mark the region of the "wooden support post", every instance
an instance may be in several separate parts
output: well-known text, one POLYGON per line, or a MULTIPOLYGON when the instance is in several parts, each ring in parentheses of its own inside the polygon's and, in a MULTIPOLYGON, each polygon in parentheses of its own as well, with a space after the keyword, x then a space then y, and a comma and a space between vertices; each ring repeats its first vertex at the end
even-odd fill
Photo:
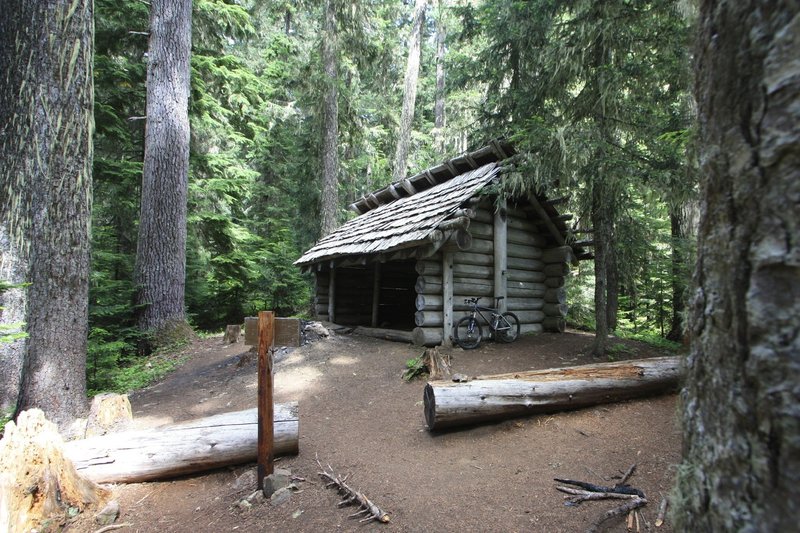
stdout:
POLYGON ((274 313, 270 311, 260 311, 259 316, 258 371, 258 428, 257 481, 259 490, 263 489, 263 482, 265 477, 273 473, 274 467, 274 415, 273 392, 273 361, 271 348, 274 340, 274 313))
POLYGON ((336 271, 335 266, 331 264, 329 277, 328 296, 328 320, 331 322, 335 322, 335 301, 336 271))
MULTIPOLYGON (((493 226, 494 254, 494 294, 495 298, 507 296, 507 236, 508 232, 507 223, 507 206, 506 201, 504 198, 497 208, 494 214, 493 226)), ((499 301, 499 308, 502 313, 506 310, 506 304, 505 299, 499 301)))
POLYGON ((371 326, 374 328, 378 326, 379 313, 380 293, 381 262, 377 261, 374 264, 373 296, 371 326))
POLYGON ((443 311, 443 344, 447 346, 452 346, 453 316, 454 299, 453 296, 453 252, 446 252, 443 254, 442 269, 442 289, 443 311))

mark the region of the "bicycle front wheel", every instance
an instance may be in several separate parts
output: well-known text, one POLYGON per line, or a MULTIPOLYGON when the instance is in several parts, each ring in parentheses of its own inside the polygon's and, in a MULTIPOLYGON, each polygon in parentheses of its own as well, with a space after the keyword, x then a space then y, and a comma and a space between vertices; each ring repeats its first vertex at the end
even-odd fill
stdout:
POLYGON ((480 325, 475 317, 467 316, 459 320, 454 329, 454 340, 460 347, 466 350, 477 348, 481 341, 482 337, 482 330, 480 325))
POLYGON ((517 316, 514 313, 508 312, 507 313, 503 313, 499 319, 495 334, 497 341, 504 343, 510 343, 515 341, 519 337, 520 331, 520 324, 517 316))

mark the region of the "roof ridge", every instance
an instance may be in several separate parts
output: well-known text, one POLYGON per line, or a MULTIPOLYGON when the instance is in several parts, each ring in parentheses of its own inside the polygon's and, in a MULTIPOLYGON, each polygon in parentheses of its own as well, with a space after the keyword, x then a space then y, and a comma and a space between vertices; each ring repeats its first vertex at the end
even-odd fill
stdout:
POLYGON ((413 196, 418 193, 450 180, 469 171, 479 168, 489 163, 502 161, 516 154, 514 147, 511 143, 502 138, 493 140, 483 147, 471 152, 465 152, 440 164, 408 177, 392 182, 381 188, 365 195, 348 207, 360 215, 401 198, 413 196))

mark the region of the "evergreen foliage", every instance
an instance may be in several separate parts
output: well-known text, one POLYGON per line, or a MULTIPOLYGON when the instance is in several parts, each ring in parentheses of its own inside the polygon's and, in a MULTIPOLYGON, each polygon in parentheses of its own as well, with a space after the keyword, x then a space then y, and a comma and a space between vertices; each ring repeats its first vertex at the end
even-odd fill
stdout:
MULTIPOLYGON (((688 84, 688 33, 691 25, 676 1, 555 2, 551 0, 456 2, 442 0, 430 3, 422 33, 422 54, 408 170, 425 168, 494 137, 507 136, 527 155, 507 191, 514 195, 545 189, 549 196, 571 195, 570 211, 577 213, 575 229, 591 227, 593 189, 601 185, 617 275, 611 285, 619 291, 618 331, 639 335, 671 333, 673 316, 681 312, 672 295, 684 292, 692 253, 690 223, 695 182, 691 153, 693 130, 688 84), (445 26, 446 127, 435 133, 436 37, 438 24, 445 26), (684 222, 680 232, 670 231, 675 217, 684 222)), ((202 0, 194 2, 190 120, 192 125, 187 260, 186 305, 192 324, 201 330, 216 331, 268 307, 282 315, 305 314, 310 308, 311 278, 301 275, 291 263, 318 238, 324 74, 320 42, 323 26, 323 3, 202 0)), ((135 255, 143 149, 148 6, 136 0, 96 0, 94 220, 89 371, 90 389, 116 388, 114 372, 136 365, 132 274, 135 255)), ((345 206, 389 181, 402 100, 402 86, 414 3, 376 0, 348 4, 333 0, 337 15, 339 135, 338 220, 351 217, 345 206)), ((592 266, 585 262, 569 279, 570 319, 576 325, 595 327, 592 266)))

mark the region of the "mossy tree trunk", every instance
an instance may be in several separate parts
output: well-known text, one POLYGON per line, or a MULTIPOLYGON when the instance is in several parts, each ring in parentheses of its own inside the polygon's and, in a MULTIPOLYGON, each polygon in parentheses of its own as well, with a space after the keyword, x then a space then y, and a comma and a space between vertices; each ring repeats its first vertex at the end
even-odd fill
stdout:
POLYGON ((405 178, 410 145, 412 125, 414 117, 421 55, 421 42, 427 4, 427 0, 416 0, 411 32, 408 43, 409 49, 404 84, 403 102, 393 168, 393 182, 405 178))
POLYGON ((1 223, 8 228, 12 243, 24 266, 27 286, 25 319, 28 336, 22 368, 18 411, 32 407, 42 408, 51 420, 64 424, 86 409, 85 363, 88 328, 88 300, 93 114, 93 2, 89 0, 15 0, 4 4, 0 27, 0 207, 1 223))
POLYGON ((681 531, 787 531, 796 529, 800 508, 800 237, 800 64, 797 59, 800 46, 800 10, 796 2, 734 1, 706 1, 701 4, 696 70, 696 98, 698 103, 702 170, 702 208, 691 322, 692 346, 688 364, 688 382, 683 392, 684 460, 678 478, 677 529, 681 531))
POLYGON ((191 24, 192 0, 152 0, 151 5, 147 81, 147 116, 139 231, 135 273, 135 281, 138 287, 137 302, 140 307, 138 322, 140 331, 153 333, 157 340, 165 333, 171 338, 173 331, 184 331, 185 317, 186 229, 190 130, 188 114, 188 104, 190 84, 191 24))
POLYGON ((338 226, 338 172, 339 168, 338 147, 338 48, 336 12, 335 0, 326 0, 324 4, 324 32, 321 45, 325 85, 323 99, 322 177, 322 191, 320 204, 321 218, 321 236, 328 235, 338 226))

